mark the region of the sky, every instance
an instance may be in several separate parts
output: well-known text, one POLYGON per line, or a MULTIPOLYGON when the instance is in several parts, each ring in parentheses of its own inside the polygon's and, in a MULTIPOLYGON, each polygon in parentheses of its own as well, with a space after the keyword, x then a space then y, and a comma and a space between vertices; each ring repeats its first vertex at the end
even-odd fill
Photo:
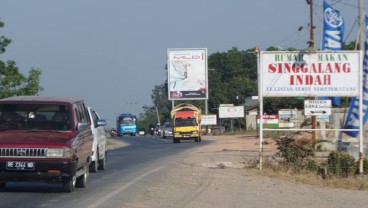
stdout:
MULTIPOLYGON (((116 115, 123 113, 142 113, 142 106, 152 106, 151 94, 154 86, 163 84, 167 78, 166 64, 168 48, 207 48, 209 55, 218 52, 226 52, 234 47, 245 50, 259 46, 262 51, 273 45, 281 49, 292 47, 303 50, 308 47, 307 42, 310 38, 309 25, 310 19, 309 6, 305 0, 154 0, 65 0, 61 1, 43 0, 22 1, 16 0, 0 0, 0 19, 6 24, 0 31, 0 35, 13 39, 5 53, 0 55, 1 61, 14 60, 22 73, 26 76, 31 68, 37 68, 42 71, 41 84, 44 89, 39 95, 76 97, 83 98, 88 106, 92 106, 102 118, 106 119, 109 127, 114 127, 116 115)), ((345 38, 347 42, 355 39, 357 34, 358 0, 327 0, 333 7, 341 12, 346 25, 345 38)), ((322 22, 322 0, 314 0, 314 9, 313 20, 316 27, 315 34, 316 48, 320 47, 322 22)), ((367 14, 368 0, 363 0, 364 12, 367 14)))

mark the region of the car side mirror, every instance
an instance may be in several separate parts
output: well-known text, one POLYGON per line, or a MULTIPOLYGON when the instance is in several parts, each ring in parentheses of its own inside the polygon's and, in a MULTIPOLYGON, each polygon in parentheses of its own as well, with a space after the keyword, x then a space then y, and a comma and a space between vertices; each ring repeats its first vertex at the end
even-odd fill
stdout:
POLYGON ((87 123, 82 122, 78 122, 77 125, 77 130, 80 131, 87 129, 88 126, 87 123))
POLYGON ((97 121, 97 127, 100 126, 106 126, 107 124, 106 120, 102 119, 101 119, 97 121))

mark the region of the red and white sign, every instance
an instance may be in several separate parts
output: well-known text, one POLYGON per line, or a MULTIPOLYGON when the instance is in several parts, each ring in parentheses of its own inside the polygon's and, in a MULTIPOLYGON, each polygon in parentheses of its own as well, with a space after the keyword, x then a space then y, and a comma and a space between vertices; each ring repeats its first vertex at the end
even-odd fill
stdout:
POLYGON ((201 100, 208 99, 208 91, 207 58, 207 48, 180 48, 176 49, 174 48, 170 49, 170 47, 167 51, 167 55, 168 61, 167 65, 168 71, 168 96, 169 100, 201 100))
POLYGON ((353 97, 359 95, 359 75, 362 69, 362 53, 359 51, 332 51, 334 52, 319 51, 311 53, 296 51, 297 52, 277 51, 262 51, 260 58, 261 88, 263 97, 286 97, 309 96, 340 96, 353 97))
MULTIPOLYGON (((261 121, 265 124, 266 123, 279 123, 279 115, 263 115, 262 118, 263 120, 261 121)), ((260 116, 258 113, 257 118, 257 123, 261 122, 260 121, 260 116)))

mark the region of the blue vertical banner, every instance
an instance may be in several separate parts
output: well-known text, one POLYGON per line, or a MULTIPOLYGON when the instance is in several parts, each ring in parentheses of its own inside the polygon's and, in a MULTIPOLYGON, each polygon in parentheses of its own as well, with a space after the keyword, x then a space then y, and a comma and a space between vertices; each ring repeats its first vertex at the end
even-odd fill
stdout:
MULTIPOLYGON (((345 31, 345 27, 344 20, 339 11, 334 9, 328 4, 326 0, 324 0, 323 11, 324 11, 323 19, 323 23, 322 46, 322 50, 335 51, 337 51, 342 50, 344 33, 345 31)), ((340 104, 340 97, 319 97, 318 99, 322 100, 323 99, 331 99, 333 107, 334 106, 339 106, 340 104)))
MULTIPOLYGON (((367 42, 368 34, 368 18, 366 15, 365 20, 366 27, 365 25, 365 27, 366 39, 364 48, 365 52, 364 51, 363 70, 363 87, 362 91, 363 95, 363 115, 362 117, 363 121, 363 125, 365 124, 368 119, 368 113, 367 109, 368 105, 368 50, 368 40, 367 42)), ((348 113, 346 119, 344 129, 359 129, 359 118, 360 120, 359 111, 359 97, 355 97, 351 99, 351 101, 348 113)), ((345 133, 353 137, 357 137, 359 133, 358 131, 346 131, 345 133)))

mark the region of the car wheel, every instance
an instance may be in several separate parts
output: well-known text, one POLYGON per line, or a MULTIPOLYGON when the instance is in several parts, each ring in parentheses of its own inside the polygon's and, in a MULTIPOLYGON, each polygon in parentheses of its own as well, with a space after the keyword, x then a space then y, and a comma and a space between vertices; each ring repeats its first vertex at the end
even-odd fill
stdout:
POLYGON ((0 189, 4 189, 6 186, 6 182, 0 182, 0 189))
POLYGON ((68 177, 64 179, 63 184, 63 188, 64 192, 69 192, 69 193, 74 191, 76 187, 76 176, 71 176, 73 177, 68 177))
POLYGON ((173 138, 173 143, 180 143, 180 139, 176 138, 173 138))
POLYGON ((76 183, 76 187, 81 188, 86 188, 88 175, 89 173, 87 166, 86 164, 84 167, 84 173, 80 176, 77 178, 76 183))
POLYGON ((105 151, 103 159, 99 160, 99 167, 98 165, 99 170, 106 170, 107 162, 107 156, 106 151, 105 151))
POLYGON ((97 148, 96 155, 96 160, 91 162, 89 169, 90 172, 97 172, 98 170, 98 163, 99 159, 98 157, 99 153, 98 155, 99 150, 97 148))
POLYGON ((89 170, 91 172, 97 172, 98 170, 98 166, 96 161, 92 161, 90 165, 89 170))

